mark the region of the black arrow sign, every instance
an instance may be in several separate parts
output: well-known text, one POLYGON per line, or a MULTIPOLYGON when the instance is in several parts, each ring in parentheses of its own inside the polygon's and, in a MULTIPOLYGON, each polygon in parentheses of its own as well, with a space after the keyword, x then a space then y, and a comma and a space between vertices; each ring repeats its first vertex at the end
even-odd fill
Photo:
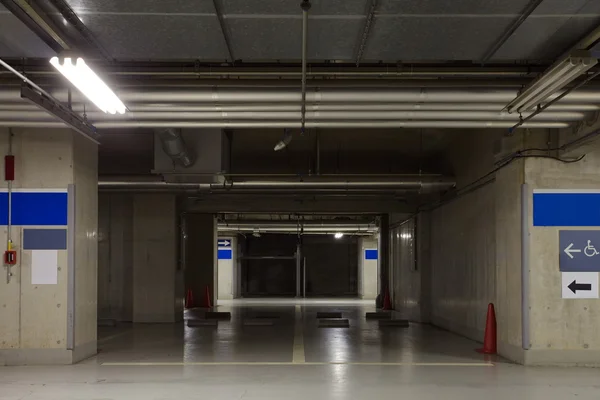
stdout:
POLYGON ((591 284, 587 284, 577 283, 575 279, 568 287, 575 295, 579 289, 579 291, 590 291, 592 290, 592 286, 591 284))

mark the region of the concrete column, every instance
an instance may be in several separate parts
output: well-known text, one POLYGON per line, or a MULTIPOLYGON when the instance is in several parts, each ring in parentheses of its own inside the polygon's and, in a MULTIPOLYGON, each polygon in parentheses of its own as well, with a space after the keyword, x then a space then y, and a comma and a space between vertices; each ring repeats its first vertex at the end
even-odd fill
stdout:
POLYGON ((392 291, 389 287, 389 251, 390 247, 389 245, 390 241, 389 224, 389 214, 383 214, 381 217, 379 231, 379 255, 378 259, 379 281, 379 291, 384 297, 386 289, 392 291))
MULTIPOLYGON (((11 276, 6 275, 7 267, 3 266, 0 284, 0 365, 45 364, 70 364, 96 354, 97 340, 97 145, 69 129, 48 129, 40 130, 14 129, 12 152, 15 156, 15 180, 13 184, 11 237, 17 254, 17 264, 10 268, 11 276)), ((0 243, 4 252, 7 241, 8 209, 5 202, 0 211, 0 243)), ((0 154, 6 155, 8 151, 9 131, 0 128, 0 154)), ((3 164, 0 168, 2 191, 0 197, 8 199, 3 164)))
POLYGON ((377 271, 378 257, 378 244, 376 239, 371 237, 364 237, 359 240, 359 296, 364 299, 376 299, 378 288, 378 275, 377 271))
POLYGON ((237 238, 229 236, 227 237, 219 237, 217 241, 224 242, 224 246, 219 245, 218 252, 218 282, 217 299, 234 299, 235 270, 237 267, 237 238))
MULTIPOLYGON (((563 297, 563 285, 559 262, 559 255, 562 250, 559 243, 559 231, 572 230, 599 230, 597 223, 597 206, 586 216, 588 221, 596 226, 535 226, 533 217, 535 210, 532 192, 537 189, 571 191, 566 194, 572 196, 573 191, 578 191, 577 198, 570 206, 556 206, 556 213, 566 216, 565 222, 569 220, 570 216, 577 213, 577 205, 587 202, 596 203, 597 192, 589 194, 589 190, 596 191, 600 186, 600 145, 594 150, 589 152, 581 162, 567 164, 551 159, 526 159, 524 165, 525 181, 527 188, 529 239, 524 243, 528 248, 528 289, 526 293, 530 308, 524 328, 528 333, 529 343, 524 343, 524 363, 531 365, 540 364, 544 365, 555 364, 600 365, 600 337, 597 332, 600 325, 600 302, 599 298, 585 299, 569 299, 563 297)), ((598 286, 598 277, 577 273, 580 279, 587 279, 594 285, 598 286)), ((588 266, 597 266, 598 262, 593 256, 582 255, 588 266)), ((569 281, 574 278, 568 275, 569 281)))
POLYGON ((133 322, 152 322, 156 323, 173 322, 183 319, 182 304, 183 294, 176 290, 178 277, 182 272, 178 270, 177 253, 178 232, 177 227, 176 200, 175 195, 161 194, 135 194, 133 200, 133 322))
POLYGON ((211 302, 213 306, 216 299, 216 293, 215 288, 218 288, 218 274, 216 273, 217 261, 217 226, 214 214, 186 214, 186 221, 187 236, 186 243, 186 252, 185 287, 186 291, 191 290, 193 294, 195 306, 205 306, 206 287, 209 288, 211 295, 211 302))

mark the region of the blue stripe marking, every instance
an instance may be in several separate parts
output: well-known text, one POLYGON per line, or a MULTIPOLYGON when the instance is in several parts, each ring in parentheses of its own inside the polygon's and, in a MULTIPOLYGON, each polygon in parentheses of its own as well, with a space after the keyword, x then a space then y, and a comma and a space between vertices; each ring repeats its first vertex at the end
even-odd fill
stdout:
POLYGON ((368 260, 377 260, 378 258, 378 250, 376 249, 366 249, 365 252, 365 259, 368 260))
POLYGON ((561 193, 533 193, 533 226, 600 226, 600 193, 561 193))
MULTIPOLYGON (((56 225, 67 225, 67 210, 68 196, 66 192, 13 192, 12 197, 12 225, 28 226, 37 225, 41 226, 56 225)), ((8 193, 4 192, 0 192, 0 225, 8 225, 8 193)))
POLYGON ((227 260, 232 259, 232 250, 230 249, 218 249, 218 255, 217 253, 218 259, 223 259, 227 260))

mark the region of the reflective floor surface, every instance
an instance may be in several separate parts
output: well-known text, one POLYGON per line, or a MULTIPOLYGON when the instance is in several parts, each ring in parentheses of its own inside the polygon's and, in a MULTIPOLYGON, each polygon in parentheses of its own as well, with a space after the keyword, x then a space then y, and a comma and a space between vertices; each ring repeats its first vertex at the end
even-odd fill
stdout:
MULTIPOLYGON (((372 302, 344 300, 286 300, 245 300, 219 303, 218 311, 231 311, 232 321, 219 321, 218 326, 189 328, 184 324, 123 324, 115 328, 101 328, 99 332, 99 355, 75 366, 53 367, 0 367, 0 399, 170 399, 193 398, 214 400, 221 399, 367 399, 377 397, 416 399, 596 399, 600 398, 600 372, 595 369, 571 368, 526 368, 476 353, 477 343, 432 327, 414 324, 407 328, 379 328, 378 321, 365 321, 364 312, 375 310, 372 302), (340 311, 350 322, 350 328, 317 328, 317 311, 340 311)), ((204 310, 187 310, 185 319, 201 319, 204 310)))

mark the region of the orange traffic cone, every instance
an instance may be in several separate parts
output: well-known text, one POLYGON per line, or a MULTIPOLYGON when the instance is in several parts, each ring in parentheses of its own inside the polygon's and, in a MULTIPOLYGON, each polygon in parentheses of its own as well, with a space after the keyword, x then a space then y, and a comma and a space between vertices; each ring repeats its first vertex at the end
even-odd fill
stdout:
POLYGON ((386 290, 383 303, 383 310, 392 310, 392 306, 391 301, 389 294, 389 290, 386 289, 386 290))
POLYGON ((191 289, 188 289, 186 295, 185 304, 186 308, 193 308, 194 306, 193 293, 191 289))
POLYGON ((211 299, 210 290, 209 286, 206 286, 206 303, 205 301, 206 308, 212 308, 211 299))
POLYGON ((491 302, 488 306, 486 325, 485 330, 484 341, 484 345, 482 349, 478 349, 477 351, 484 354, 497 354, 497 329, 495 311, 494 305, 491 302))

